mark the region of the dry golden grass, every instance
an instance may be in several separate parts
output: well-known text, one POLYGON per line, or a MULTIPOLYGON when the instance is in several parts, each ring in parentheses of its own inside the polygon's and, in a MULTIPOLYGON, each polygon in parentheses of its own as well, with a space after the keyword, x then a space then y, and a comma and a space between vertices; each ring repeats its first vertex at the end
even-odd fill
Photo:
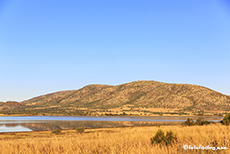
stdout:
POLYGON ((210 150, 183 150, 183 144, 191 145, 216 146, 220 146, 230 148, 230 127, 218 124, 214 125, 185 127, 186 126, 172 126, 150 127, 111 128, 95 129, 88 129, 82 134, 78 134, 73 130, 63 131, 61 135, 54 135, 49 132, 51 131, 38 132, 16 133, 6 133, 0 134, 0 153, 5 154, 63 154, 79 154, 77 153, 87 154, 153 154, 196 153, 230 153, 230 150, 220 150, 216 151, 210 150), (171 130, 177 134, 178 142, 170 146, 151 145, 150 138, 155 134, 158 129, 161 129, 165 132, 171 130))

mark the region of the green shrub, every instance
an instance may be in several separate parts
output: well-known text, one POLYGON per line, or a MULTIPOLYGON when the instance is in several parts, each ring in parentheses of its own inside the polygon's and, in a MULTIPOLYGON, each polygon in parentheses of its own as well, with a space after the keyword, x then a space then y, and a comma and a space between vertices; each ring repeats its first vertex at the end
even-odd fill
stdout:
POLYGON ((61 130, 60 129, 56 129, 52 131, 52 133, 57 135, 60 134, 61 134, 61 130))
POLYGON ((191 126, 195 124, 192 118, 187 118, 187 119, 184 123, 185 126, 191 126))
POLYGON ((200 119, 199 117, 196 121, 195 123, 192 118, 187 118, 187 120, 182 124, 186 126, 200 125, 205 125, 213 123, 213 122, 200 119))
POLYGON ((229 113, 227 114, 226 114, 222 121, 220 122, 225 125, 229 125, 230 123, 230 113, 229 113))
POLYGON ((156 143, 160 143, 164 142, 165 138, 164 132, 160 129, 156 132, 156 133, 154 137, 151 138, 151 140, 152 144, 156 143))
POLYGON ((80 127, 79 127, 75 129, 77 133, 80 133, 78 134, 84 133, 85 129, 86 128, 80 127))
POLYGON ((177 142, 177 138, 175 134, 170 130, 171 131, 167 131, 166 136, 164 133, 160 128, 156 133, 154 137, 151 138, 151 143, 154 144, 162 144, 167 146, 173 144, 171 143, 177 142))
POLYGON ((205 125, 213 123, 210 121, 203 120, 199 118, 198 118, 195 123, 195 125, 205 125))
POLYGON ((166 135, 165 140, 166 145, 171 145, 172 143, 177 142, 177 138, 175 134, 170 130, 171 131, 167 131, 166 135))
POLYGON ((195 123, 197 125, 202 125, 202 119, 198 118, 195 123))

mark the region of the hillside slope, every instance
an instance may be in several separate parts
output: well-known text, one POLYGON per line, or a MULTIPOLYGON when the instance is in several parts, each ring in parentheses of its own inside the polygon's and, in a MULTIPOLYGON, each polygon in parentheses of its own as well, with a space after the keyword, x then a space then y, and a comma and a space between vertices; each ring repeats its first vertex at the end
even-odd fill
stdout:
POLYGON ((63 107, 76 107, 85 108, 104 109, 121 107, 125 105, 131 105, 135 107, 158 108, 164 108, 186 110, 201 110, 199 109, 208 110, 220 110, 225 111, 230 109, 230 96, 227 96, 207 88, 201 86, 185 84, 170 84, 153 81, 137 81, 133 82, 116 86, 102 85, 89 85, 82 88, 78 90, 67 91, 63 91, 40 96, 23 102, 26 106, 35 107, 46 107, 50 106, 63 107))
POLYGON ((19 106, 1 107, 0 113, 7 114, 25 114, 23 113, 36 114, 44 113, 49 114, 65 114, 82 115, 97 114, 99 111, 101 114, 122 113, 130 113, 149 115, 162 112, 179 113, 203 113, 207 112, 212 113, 219 113, 228 112, 230 109, 230 96, 225 95, 201 86, 185 84, 171 84, 153 81, 137 81, 129 83, 116 86, 104 85, 88 85, 78 90, 62 91, 40 96, 21 102, 19 106))

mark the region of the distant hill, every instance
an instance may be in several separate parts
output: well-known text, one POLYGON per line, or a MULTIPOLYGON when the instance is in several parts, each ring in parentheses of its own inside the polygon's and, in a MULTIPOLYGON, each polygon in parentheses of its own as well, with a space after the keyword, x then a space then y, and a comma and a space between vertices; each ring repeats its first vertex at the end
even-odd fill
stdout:
POLYGON ((8 101, 6 102, 0 102, 0 106, 5 107, 11 107, 22 106, 25 104, 14 101, 8 101))
MULTIPOLYGON (((110 112, 115 112, 115 109, 122 109, 123 107, 122 113, 126 107, 126 109, 134 112, 139 111, 144 113, 157 112, 157 110, 165 112, 186 113, 184 112, 199 113, 211 112, 213 113, 228 112, 230 109, 230 96, 225 95, 207 88, 201 86, 186 84, 171 84, 153 81, 137 81, 129 83, 116 86, 106 85, 88 85, 78 90, 62 91, 37 97, 21 102, 25 107, 21 107, 21 111, 35 111, 38 113, 69 113, 73 113, 80 110, 84 113, 88 114, 92 111, 107 112, 111 109, 110 112)), ((116 113, 121 112, 117 110, 116 113)))

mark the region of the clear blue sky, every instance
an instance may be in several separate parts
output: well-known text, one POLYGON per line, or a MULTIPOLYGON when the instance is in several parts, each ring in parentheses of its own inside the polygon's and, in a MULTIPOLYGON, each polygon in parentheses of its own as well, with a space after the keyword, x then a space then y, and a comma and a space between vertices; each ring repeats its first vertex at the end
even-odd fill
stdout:
POLYGON ((19 101, 43 94, 64 90, 78 89, 89 84, 108 84, 115 85, 138 80, 152 80, 170 83, 187 83, 201 85, 226 94, 230 95, 230 2, 226 0, 144 0, 116 0, 112 1, 104 0, 26 0, 0 0, 0 101, 13 100, 19 101))

